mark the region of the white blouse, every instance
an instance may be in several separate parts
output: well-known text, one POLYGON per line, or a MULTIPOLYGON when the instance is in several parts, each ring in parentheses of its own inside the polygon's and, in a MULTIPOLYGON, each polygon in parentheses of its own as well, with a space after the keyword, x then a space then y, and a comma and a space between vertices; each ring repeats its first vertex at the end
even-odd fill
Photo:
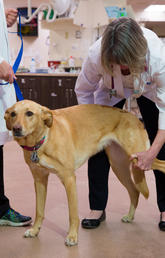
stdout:
MULTIPOLYGON (((105 72, 101 64, 101 43, 102 37, 90 47, 89 51, 88 56, 83 64, 82 69, 79 75, 76 83, 75 90, 78 100, 78 104, 88 104, 92 103, 112 106, 119 102, 122 98, 113 96, 110 98, 111 81, 111 76, 105 72)), ((148 51, 149 55, 148 60, 148 71, 141 74, 143 85, 143 90, 142 95, 150 99, 155 103, 159 110, 159 129, 165 130, 165 45, 158 37, 154 32, 145 28, 142 28, 143 32, 148 44, 148 51)), ((133 83, 134 85, 132 76, 122 76, 121 72, 117 75, 120 76, 123 84, 125 98, 127 98, 133 94, 134 94, 133 83)))
MULTIPOLYGON (((13 105, 16 101, 16 97, 14 88, 13 84, 10 84, 6 85, 0 85, 0 145, 2 145, 6 142, 12 139, 11 132, 8 131, 6 127, 6 123, 4 119, 5 110, 9 107, 13 105)), ((0 0, 0 36, 1 40, 0 55, 0 63, 5 60, 6 62, 10 63, 10 56, 8 42, 8 35, 6 22, 6 18, 4 13, 4 9, 3 0, 0 0)), ((4 81, 0 79, 0 83, 4 83, 4 81)))

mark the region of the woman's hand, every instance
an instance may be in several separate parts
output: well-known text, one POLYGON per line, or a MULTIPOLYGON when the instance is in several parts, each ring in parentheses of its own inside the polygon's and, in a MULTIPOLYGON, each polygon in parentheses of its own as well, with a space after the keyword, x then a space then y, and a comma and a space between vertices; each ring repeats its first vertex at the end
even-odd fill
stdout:
POLYGON ((151 169, 154 158, 156 158, 160 150, 165 142, 165 130, 159 129, 153 143, 149 149, 147 151, 135 153, 136 154, 132 154, 130 160, 137 159, 137 162, 132 164, 134 165, 133 166, 141 169, 142 170, 149 170, 151 169))
POLYGON ((2 61, 0 64, 0 79, 4 80, 10 83, 13 83, 14 79, 16 79, 16 77, 12 68, 12 66, 5 61, 2 61))
POLYGON ((18 11, 16 9, 12 8, 7 8, 6 10, 5 8, 5 13, 7 25, 7 27, 10 27, 16 22, 17 18, 18 11))
POLYGON ((153 169, 151 168, 154 158, 155 158, 150 151, 144 151, 146 152, 141 152, 134 154, 132 154, 130 160, 137 159, 137 162, 132 164, 134 165, 133 166, 136 168, 141 168, 139 169, 146 171, 144 170, 149 170, 153 169))

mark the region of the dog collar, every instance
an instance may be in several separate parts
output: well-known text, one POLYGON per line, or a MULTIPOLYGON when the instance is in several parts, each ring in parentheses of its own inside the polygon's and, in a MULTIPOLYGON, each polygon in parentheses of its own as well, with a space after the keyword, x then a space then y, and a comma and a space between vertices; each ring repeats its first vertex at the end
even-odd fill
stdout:
POLYGON ((22 145, 20 145, 22 148, 28 151, 35 151, 39 149, 44 142, 45 140, 45 135, 40 141, 40 142, 36 144, 36 145, 31 147, 22 145))

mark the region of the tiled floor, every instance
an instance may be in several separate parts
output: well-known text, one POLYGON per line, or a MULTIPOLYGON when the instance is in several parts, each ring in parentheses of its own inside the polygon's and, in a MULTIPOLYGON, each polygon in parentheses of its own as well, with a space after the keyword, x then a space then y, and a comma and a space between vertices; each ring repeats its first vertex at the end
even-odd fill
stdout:
MULTIPOLYGON (((147 172, 147 179, 150 191, 150 196, 148 201, 141 196, 135 219, 132 224, 125 224, 120 221, 121 217, 127 212, 129 205, 129 199, 126 191, 111 171, 109 183, 109 199, 106 212, 107 218, 98 229, 90 230, 85 230, 80 227, 79 234, 79 246, 69 247, 64 246, 64 239, 67 233, 68 223, 68 213, 66 196, 64 189, 59 180, 55 175, 50 175, 48 189, 48 193, 46 206, 45 219, 38 237, 33 239, 25 239, 22 236, 26 228, 0 227, 0 258, 135 258, 165 258, 165 232, 160 232, 157 225, 159 218, 159 214, 156 203, 155 184, 154 177, 152 172, 147 172)), ((10 199, 12 207, 22 213, 34 217, 35 211, 35 197, 34 193, 33 180, 30 172, 24 161, 22 151, 20 147, 14 142, 5 145, 5 178, 6 194, 10 199)), ((88 192, 86 164, 77 172, 77 182, 79 202, 79 215, 81 220, 87 214, 89 209, 88 204, 88 192)))

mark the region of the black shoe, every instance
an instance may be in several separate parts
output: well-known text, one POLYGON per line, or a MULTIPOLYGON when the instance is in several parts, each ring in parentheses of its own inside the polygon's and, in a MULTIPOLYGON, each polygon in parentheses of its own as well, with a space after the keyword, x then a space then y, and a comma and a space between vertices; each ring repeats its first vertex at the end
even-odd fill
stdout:
POLYGON ((165 221, 162 221, 162 214, 160 214, 160 221, 158 225, 160 230, 163 231, 165 231, 165 221))
POLYGON ((99 226, 101 222, 105 220, 106 216, 106 215, 105 211, 103 211, 101 216, 97 219, 86 219, 86 218, 82 220, 81 224, 83 228, 89 229, 93 229, 99 226))

